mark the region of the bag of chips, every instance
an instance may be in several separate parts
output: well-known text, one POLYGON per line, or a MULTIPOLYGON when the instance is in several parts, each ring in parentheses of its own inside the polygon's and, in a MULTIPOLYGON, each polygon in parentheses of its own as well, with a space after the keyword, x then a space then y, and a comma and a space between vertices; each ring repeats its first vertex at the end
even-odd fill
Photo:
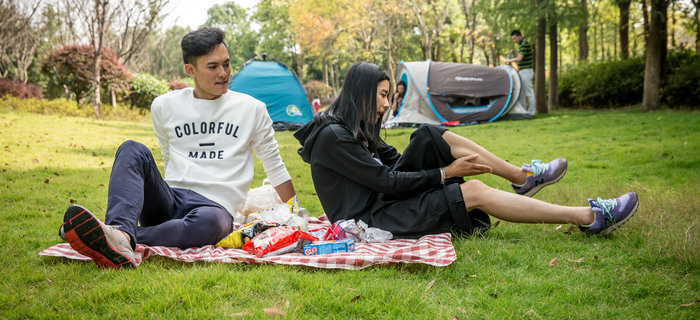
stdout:
POLYGON ((319 240, 305 232, 301 231, 297 228, 289 226, 280 226, 268 229, 257 235, 250 241, 244 245, 242 249, 258 257, 269 256, 273 256, 296 251, 301 251, 303 246, 313 241, 319 240))

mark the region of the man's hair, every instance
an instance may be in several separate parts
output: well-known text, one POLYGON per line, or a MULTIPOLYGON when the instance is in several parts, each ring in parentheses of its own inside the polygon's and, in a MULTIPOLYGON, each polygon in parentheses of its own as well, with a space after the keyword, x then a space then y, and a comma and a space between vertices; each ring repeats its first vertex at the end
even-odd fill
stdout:
POLYGON ((510 34, 511 36, 515 35, 519 36, 523 36, 522 35, 521 31, 516 29, 517 30, 513 30, 510 34))
POLYGON ((181 40, 181 46, 184 64, 194 64, 199 57, 206 55, 212 52, 218 44, 222 44, 226 46, 224 39, 224 33, 221 29, 215 28, 204 28, 187 33, 181 40))

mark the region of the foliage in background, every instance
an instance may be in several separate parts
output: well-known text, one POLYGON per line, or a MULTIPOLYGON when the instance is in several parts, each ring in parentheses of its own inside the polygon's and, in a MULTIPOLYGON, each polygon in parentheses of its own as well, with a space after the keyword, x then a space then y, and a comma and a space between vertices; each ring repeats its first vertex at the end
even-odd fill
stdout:
POLYGON ((189 77, 184 77, 186 78, 177 78, 169 81, 168 83, 171 90, 177 90, 182 89, 188 87, 194 87, 194 81, 193 79, 189 77))
MULTIPOLYGON (((95 108, 84 108, 80 106, 74 101, 63 98, 50 99, 20 98, 9 96, 0 97, 0 108, 4 108, 12 110, 60 116, 67 116, 88 118, 95 119, 95 108)), ((102 120, 117 120, 124 121, 145 122, 152 121, 149 114, 144 115, 139 110, 130 108, 126 105, 118 104, 116 108, 109 105, 102 105, 102 120)))
MULTIPOLYGON (((625 60, 604 62, 583 65, 571 68, 560 77, 560 102, 562 106, 602 108, 618 107, 637 104, 642 102, 645 61, 644 56, 625 60)), ((662 93, 662 98, 671 108, 688 106, 695 107, 700 107, 700 60, 700 54, 692 52, 683 51, 670 53, 667 67, 668 73, 668 78, 666 86, 662 93)))
POLYGON ((12 81, 4 78, 0 78, 0 97, 8 95, 20 98, 35 98, 40 99, 43 97, 42 92, 42 87, 38 85, 30 83, 26 83, 16 81, 12 81))
POLYGON ((631 58, 627 60, 614 61, 583 65, 569 70, 561 76, 559 84, 560 104, 564 106, 569 106, 601 108, 617 107, 627 105, 640 103, 642 99, 644 72, 644 60, 640 58, 631 58))
POLYGON ((332 88, 328 85, 320 81, 313 80, 306 83, 304 87, 307 93, 307 98, 311 101, 314 97, 318 96, 320 98, 326 98, 330 97, 333 93, 332 88))
POLYGON ((690 106, 698 108, 700 104, 700 53, 696 52, 684 51, 680 53, 670 55, 668 61, 668 76, 666 84, 663 90, 663 99, 670 107, 681 106, 690 106))
POLYGON ((153 99, 171 90, 168 82, 157 78, 152 75, 145 73, 141 73, 134 75, 130 82, 130 92, 128 99, 131 105, 141 109, 149 110, 153 99))
MULTIPOLYGON (((90 92, 93 73, 92 62, 94 58, 94 49, 88 45, 64 45, 50 52, 42 65, 41 71, 49 77, 46 95, 53 98, 65 95, 64 89, 74 95, 76 102, 81 103, 86 94, 90 92)), ((130 73, 109 48, 103 48, 100 85, 104 92, 124 93, 128 91, 128 84, 130 73)))
POLYGON ((256 55, 257 34, 251 29, 250 20, 246 9, 242 8, 233 1, 222 4, 213 5, 207 12, 208 18, 203 27, 216 27, 222 29, 225 33, 225 40, 231 59, 230 64, 234 70, 248 60, 256 55))

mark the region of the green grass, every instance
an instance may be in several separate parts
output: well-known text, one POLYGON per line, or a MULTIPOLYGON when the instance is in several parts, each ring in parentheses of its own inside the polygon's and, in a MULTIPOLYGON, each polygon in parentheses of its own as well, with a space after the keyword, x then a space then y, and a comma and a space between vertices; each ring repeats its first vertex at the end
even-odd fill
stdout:
MULTIPOLYGON (((288 300, 287 317, 322 319, 348 318, 439 319, 495 318, 695 318, 699 317, 700 278, 700 112, 579 111, 558 112, 528 121, 504 122, 451 129, 479 143, 517 166, 534 158, 546 161, 559 156, 569 159, 569 171, 564 180, 539 192, 538 199, 569 205, 586 205, 586 197, 613 197, 628 191, 638 191, 641 203, 637 215, 617 232, 605 238, 587 237, 577 231, 567 235, 568 226, 501 223, 483 236, 454 239, 458 259, 451 266, 440 268, 418 265, 389 265, 357 271, 324 270, 293 266, 202 263, 183 263, 160 257, 151 257, 135 270, 116 271, 100 270, 92 263, 38 256, 38 252, 61 241, 57 233, 65 209, 73 199, 104 218, 109 173, 116 148, 123 140, 134 139, 149 146, 160 163, 160 151, 149 123, 110 122, 19 112, 0 107, 0 252, 0 318, 214 318, 237 318, 240 313, 250 313, 249 318, 265 318, 264 309, 288 300), (548 264, 555 256, 559 262, 553 267, 548 264)), ((286 163, 292 176, 302 204, 315 215, 322 213, 306 164, 295 154, 298 145, 289 131, 276 134, 286 163)), ((411 129, 388 130, 386 140, 401 150, 406 146, 411 129)), ((494 187, 508 191, 508 183, 493 176, 478 177, 494 187)), ((254 186, 259 185, 264 175, 258 162, 254 186)))

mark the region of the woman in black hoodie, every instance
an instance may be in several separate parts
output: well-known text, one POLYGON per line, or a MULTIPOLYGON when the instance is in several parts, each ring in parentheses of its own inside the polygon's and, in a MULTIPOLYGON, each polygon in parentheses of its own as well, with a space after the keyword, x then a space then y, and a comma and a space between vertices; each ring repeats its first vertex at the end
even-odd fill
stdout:
POLYGON ((368 63, 357 63, 348 70, 340 96, 326 111, 317 114, 312 121, 294 134, 302 146, 298 151, 304 161, 310 164, 314 186, 327 216, 333 222, 343 219, 362 220, 370 226, 390 231, 398 238, 415 238, 428 234, 447 232, 466 233, 483 232, 490 227, 489 215, 511 222, 534 223, 573 223, 589 234, 607 234, 617 228, 635 213, 638 202, 636 193, 628 193, 618 198, 605 200, 589 200, 590 206, 570 207, 552 204, 529 198, 543 187, 561 179, 566 172, 566 159, 557 159, 545 164, 536 160, 519 168, 499 158, 470 140, 436 126, 424 125, 412 133, 410 143, 402 155, 379 137, 381 116, 389 107, 390 84, 388 75, 376 65, 368 63), (464 181, 463 177, 491 172, 511 181, 516 194, 494 189, 475 179, 464 181))

